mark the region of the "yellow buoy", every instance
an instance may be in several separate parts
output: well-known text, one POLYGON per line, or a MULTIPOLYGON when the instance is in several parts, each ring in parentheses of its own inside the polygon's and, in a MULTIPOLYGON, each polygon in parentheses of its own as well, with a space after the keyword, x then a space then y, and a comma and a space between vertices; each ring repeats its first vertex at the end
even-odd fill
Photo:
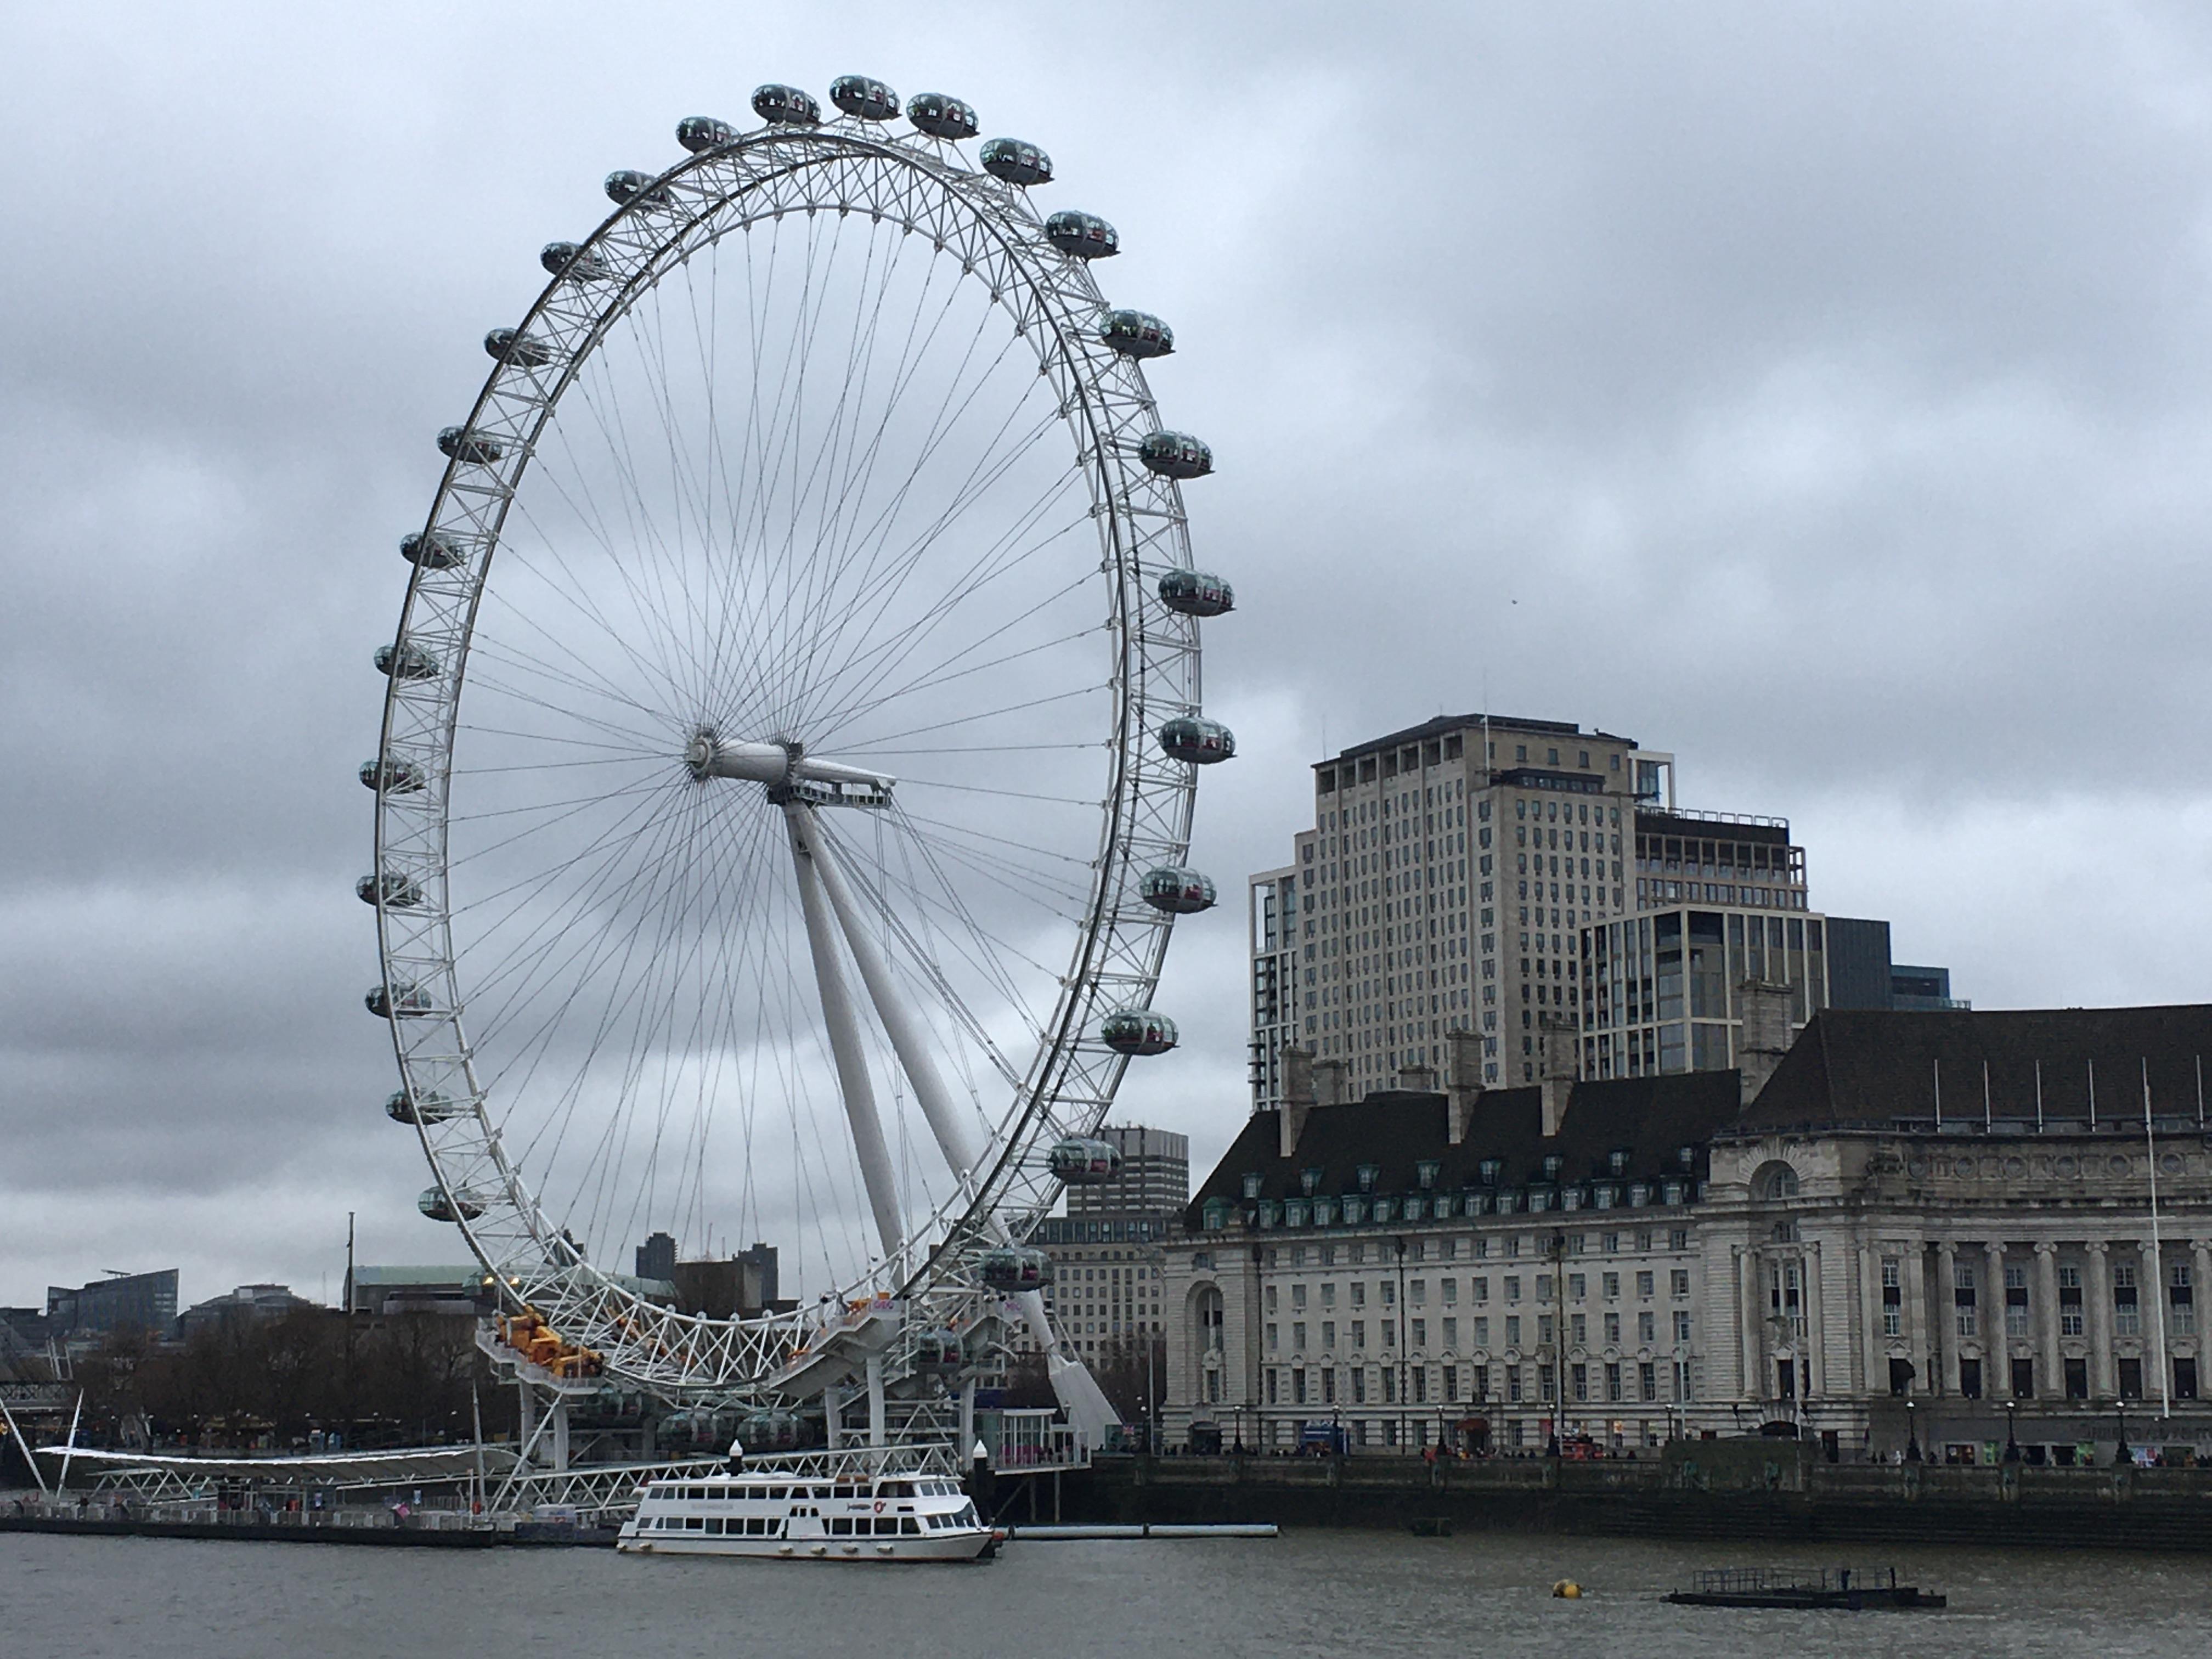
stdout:
POLYGON ((1553 1597, 1562 1599, 1580 1599, 1583 1594, 1582 1588, 1577 1582, 1569 1579, 1562 1579, 1555 1583, 1552 1589, 1553 1597))

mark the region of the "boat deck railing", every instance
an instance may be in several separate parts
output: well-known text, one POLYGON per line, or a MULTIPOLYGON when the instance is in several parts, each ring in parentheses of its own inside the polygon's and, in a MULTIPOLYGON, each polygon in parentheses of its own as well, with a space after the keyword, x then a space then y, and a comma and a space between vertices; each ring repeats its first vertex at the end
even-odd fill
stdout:
POLYGON ((1875 1569, 1843 1568, 1832 1569, 1735 1568, 1701 1571, 1693 1575, 1696 1593, 1711 1595, 1747 1595, 1784 1593, 1842 1593, 1853 1589, 1895 1589, 1897 1583, 1895 1568, 1875 1569))

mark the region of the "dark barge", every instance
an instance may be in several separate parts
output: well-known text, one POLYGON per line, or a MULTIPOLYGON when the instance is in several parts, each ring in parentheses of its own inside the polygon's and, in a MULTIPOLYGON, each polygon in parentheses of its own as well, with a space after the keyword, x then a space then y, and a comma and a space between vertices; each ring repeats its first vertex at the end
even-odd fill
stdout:
POLYGON ((1947 1597, 1899 1583, 1894 1568, 1870 1571, 1858 1569, 1804 1571, 1755 1568, 1717 1570, 1697 1573, 1692 1589, 1674 1590, 1663 1599, 1673 1604, 1698 1607, 1814 1610, 1936 1609, 1947 1606, 1947 1597))

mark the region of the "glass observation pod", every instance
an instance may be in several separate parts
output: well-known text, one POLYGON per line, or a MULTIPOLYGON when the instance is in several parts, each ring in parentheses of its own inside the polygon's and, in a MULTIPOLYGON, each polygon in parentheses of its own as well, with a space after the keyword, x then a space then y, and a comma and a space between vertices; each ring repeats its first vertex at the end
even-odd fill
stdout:
POLYGON ((451 459, 465 464, 487 465, 499 461, 503 452, 495 441, 462 427, 454 426, 441 428, 437 436, 437 447, 451 459))
POLYGON ((389 988, 380 984, 372 988, 364 997, 364 1005, 373 1015, 380 1018, 425 1017, 435 1012, 435 1003, 429 993, 413 982, 403 981, 395 982, 389 988))
POLYGON ((1224 615, 1234 608, 1234 593, 1232 585, 1212 573, 1190 569, 1174 569, 1163 574, 1156 589, 1164 605, 1180 613, 1204 618, 1224 615))
POLYGON ((1235 737, 1224 725, 1201 717, 1188 716, 1170 720, 1159 730, 1159 742, 1164 751, 1172 757, 1195 764, 1212 764, 1233 757, 1236 751, 1235 737))
POLYGON ((381 790, 386 793, 411 793, 424 788, 424 779, 420 769, 409 762, 388 759, 364 761, 358 771, 359 781, 367 787, 381 790))
POLYGON ((813 1439, 809 1421, 787 1410, 764 1409, 748 1413, 738 1419, 735 1431, 738 1444, 749 1453, 786 1452, 798 1449, 810 1444, 813 1439))
POLYGON ((418 1197, 417 1206, 422 1214, 434 1221, 450 1223, 477 1218, 483 1213, 484 1205, 474 1195, 465 1192, 456 1193, 450 1201, 444 1192, 435 1187, 423 1190, 418 1197))
POLYGON ((373 659, 378 671, 390 677, 401 679, 417 680, 435 678, 440 672, 440 660, 433 654, 410 641, 402 643, 396 647, 390 644, 377 647, 373 659))
POLYGON ((803 89, 771 82, 757 88, 750 100, 755 113, 769 125, 819 125, 820 111, 817 99, 803 89))
POLYGON ((1142 1057, 1164 1054, 1177 1046, 1178 1034, 1175 1022, 1164 1015, 1151 1010, 1129 1009, 1109 1014, 1101 1025, 1101 1037, 1109 1048, 1124 1055, 1142 1057))
POLYGON ((1134 309, 1115 309, 1108 312, 1099 324, 1099 337, 1105 344, 1121 355, 1141 361, 1170 355, 1174 349, 1173 331, 1158 317, 1134 309))
POLYGON ((671 204, 672 199, 666 189, 656 184, 654 176, 633 169, 620 169, 610 173, 604 181, 604 189, 610 199, 621 205, 641 200, 649 205, 664 207, 671 204))
POLYGON ((362 902, 373 905, 381 902, 388 908, 408 908, 421 905, 423 893, 416 882, 399 872, 386 871, 379 875, 364 875, 357 880, 355 891, 362 902))
POLYGON ((411 563, 425 568, 445 569, 454 568, 464 562, 465 556, 460 548, 441 532, 432 532, 426 534, 416 532, 404 536, 398 544, 403 557, 411 563))
POLYGON ((891 120, 900 114, 900 101, 896 94, 883 82, 865 76, 849 75, 836 77, 830 87, 830 100, 842 113, 856 118, 878 122, 891 120))
POLYGON ((680 120, 676 129, 676 137, 680 146, 691 154, 700 154, 732 143, 738 135, 730 125, 715 118, 705 116, 691 116, 680 120))
POLYGON ((1111 257, 1119 252, 1118 233, 1111 223, 1097 216, 1077 210, 1060 210, 1048 216, 1044 223, 1047 240, 1060 252, 1086 259, 1111 257))
POLYGON ((956 141, 975 137, 980 127, 976 110, 962 100, 941 94, 927 93, 916 95, 907 103, 908 119, 919 131, 933 137, 956 141))
POLYGON ((1053 1281, 1054 1271, 1050 1258, 1041 1249, 1025 1246, 1006 1246, 984 1251, 978 1259, 978 1273, 985 1285, 994 1291, 1012 1294, 1042 1289, 1053 1281))
POLYGON ((928 1328, 917 1333, 915 1348, 915 1366, 920 1371, 927 1375, 945 1376, 957 1372, 967 1364, 964 1346, 958 1334, 945 1328, 928 1328))
POLYGON ((442 1122, 462 1115, 465 1109, 442 1093, 431 1092, 419 1096, 411 1102, 404 1089, 392 1093, 386 1103, 386 1113, 394 1121, 410 1126, 442 1122))
POLYGON ((1213 469, 1213 458, 1209 445, 1188 434, 1164 430, 1147 435, 1139 445, 1139 454, 1141 463, 1153 474, 1179 480, 1193 479, 1208 475, 1213 469))
POLYGON ((497 361, 514 365, 532 368, 544 367, 553 360, 551 351, 544 343, 514 328, 501 327, 490 331, 484 337, 483 344, 486 354, 497 361))
POLYGON ((1014 138, 999 137, 985 142, 979 156, 985 170, 1000 179, 1025 188, 1051 181, 1053 174, 1050 155, 1035 144, 1014 138))
POLYGON ((1089 1137, 1071 1137, 1057 1142, 1048 1152, 1048 1159, 1052 1174, 1064 1184, 1084 1186, 1105 1184, 1119 1176, 1122 1161, 1119 1148, 1109 1141, 1089 1137))
POLYGON ((1218 899, 1217 889, 1210 878, 1197 871, 1182 866, 1162 866, 1148 871, 1142 879, 1140 892, 1145 902, 1154 908, 1172 915, 1198 914, 1213 907, 1218 899))
POLYGON ((580 282, 605 280, 611 273, 605 264, 594 254, 585 252, 575 242, 553 241, 541 249, 540 264, 549 273, 557 277, 568 277, 580 282))

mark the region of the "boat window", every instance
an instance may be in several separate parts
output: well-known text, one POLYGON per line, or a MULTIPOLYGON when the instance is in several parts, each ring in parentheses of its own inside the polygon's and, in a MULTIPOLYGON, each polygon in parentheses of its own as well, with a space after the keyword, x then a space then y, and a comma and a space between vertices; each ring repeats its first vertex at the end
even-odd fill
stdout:
POLYGON ((705 1522, 703 1516, 686 1517, 684 1523, 686 1529, 698 1531, 704 1529, 705 1522))
POLYGON ((903 1517, 900 1524, 900 1531, 906 1535, 919 1535, 922 1528, 913 1516, 903 1517))
POLYGON ((724 1530, 724 1522, 720 1517, 710 1517, 706 1521, 705 1530, 709 1535, 720 1535, 724 1530))

